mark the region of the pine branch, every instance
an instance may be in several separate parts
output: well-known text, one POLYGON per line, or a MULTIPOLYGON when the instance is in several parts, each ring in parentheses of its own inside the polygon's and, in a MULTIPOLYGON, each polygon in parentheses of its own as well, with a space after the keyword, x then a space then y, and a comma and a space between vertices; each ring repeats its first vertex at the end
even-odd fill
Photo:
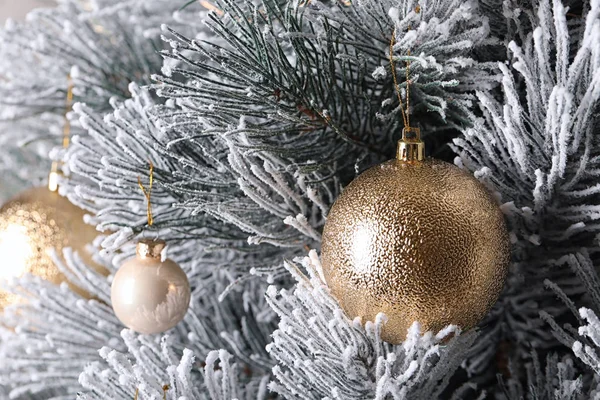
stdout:
MULTIPOLYGON (((496 192, 508 220, 514 244, 515 263, 513 268, 514 284, 509 279, 505 308, 510 328, 503 334, 520 342, 519 336, 533 333, 530 322, 537 312, 545 308, 556 317, 570 314, 568 308, 562 305, 552 307, 554 293, 544 289, 545 278, 569 292, 569 296, 578 300, 586 288, 561 261, 562 257, 582 250, 598 253, 597 237, 600 226, 596 223, 599 191, 596 177, 600 148, 594 136, 597 131, 600 94, 600 67, 597 44, 600 39, 599 1, 591 1, 591 8, 585 18, 569 22, 566 8, 557 0, 540 2, 536 14, 522 16, 522 21, 515 17, 515 23, 526 27, 517 31, 519 36, 507 45, 513 57, 511 66, 499 64, 503 77, 504 100, 500 102, 485 92, 477 92, 483 117, 475 119, 475 126, 464 130, 464 136, 454 140, 454 148, 460 157, 460 163, 477 175, 496 192), (529 311, 514 308, 516 297, 520 299, 529 311), (525 34, 531 24, 533 31, 525 34)), ((545 332, 536 329, 537 340, 549 347, 556 345, 556 340, 545 332)))
MULTIPOLYGON (((100 113, 110 110, 109 99, 113 97, 124 99, 130 96, 128 86, 131 81, 148 84, 151 74, 160 68, 161 60, 157 53, 163 46, 156 27, 167 21, 185 32, 195 31, 191 18, 182 23, 187 13, 193 16, 195 7, 172 16, 177 7, 171 2, 163 0, 142 1, 138 0, 122 1, 110 0, 87 4, 74 0, 65 0, 54 8, 33 10, 24 22, 10 21, 0 33, 0 143, 5 150, 0 167, 4 177, 2 197, 6 198, 15 191, 8 188, 37 184, 46 179, 50 164, 49 152, 54 147, 60 145, 69 75, 74 83, 74 100, 84 102, 100 113)), ((53 156, 56 160, 62 157, 62 152, 55 152, 53 156)), ((81 133, 80 127, 74 124, 73 133, 81 133)))
MULTIPOLYGON (((276 380, 270 384, 270 389, 289 399, 361 399, 368 398, 375 399, 400 398, 423 399, 440 398, 446 391, 451 377, 460 366, 462 360, 477 337, 477 332, 471 331, 463 334, 455 327, 450 326, 436 334, 420 332, 418 322, 408 331, 406 340, 402 345, 392 346, 382 342, 380 338, 381 327, 385 322, 385 316, 381 315, 375 322, 367 322, 364 328, 360 322, 348 320, 327 290, 319 275, 320 265, 316 252, 312 251, 310 257, 303 260, 303 267, 308 271, 306 276, 299 266, 290 262, 285 265, 297 283, 293 290, 277 289, 273 286, 267 290, 267 301, 280 318, 279 327, 273 334, 273 341, 268 347, 268 351, 279 363, 272 369, 276 380)), ((472 395, 479 391, 467 383, 457 389, 456 398, 461 398, 459 394, 472 395)))

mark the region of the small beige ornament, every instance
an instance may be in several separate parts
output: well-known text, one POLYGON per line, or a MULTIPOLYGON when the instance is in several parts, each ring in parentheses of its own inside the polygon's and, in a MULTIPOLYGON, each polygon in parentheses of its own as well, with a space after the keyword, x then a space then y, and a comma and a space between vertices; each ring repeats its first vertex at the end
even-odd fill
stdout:
POLYGON ((112 282, 111 295, 112 305, 116 315, 123 324, 134 331, 144 334, 154 334, 166 331, 172 328, 183 319, 188 309, 190 300, 190 286, 185 272, 171 259, 161 260, 161 254, 166 245, 164 241, 144 239, 137 244, 136 257, 125 262, 117 272, 112 282))
MULTIPOLYGON (((191 294, 189 282, 185 273, 178 264, 168 258, 163 260, 162 253, 166 246, 165 241, 158 239, 143 239, 138 242, 135 257, 125 262, 118 271, 113 280, 111 290, 111 302, 116 315, 123 324, 134 331, 144 334, 154 334, 163 332, 172 328, 183 319, 189 306, 191 294)), ((147 212, 148 226, 152 226, 154 221, 152 213, 151 200, 151 193, 154 180, 154 165, 150 161, 149 186, 147 190, 138 176, 138 184, 147 201, 147 212)))

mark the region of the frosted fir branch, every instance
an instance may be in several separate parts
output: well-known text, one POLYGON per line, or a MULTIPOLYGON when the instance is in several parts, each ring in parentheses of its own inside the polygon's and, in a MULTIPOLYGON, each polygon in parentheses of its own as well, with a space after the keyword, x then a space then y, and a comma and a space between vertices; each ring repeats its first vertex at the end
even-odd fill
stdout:
MULTIPOLYGON (((296 9, 281 2, 269 1, 262 3, 221 1, 214 3, 220 13, 210 13, 207 24, 215 34, 215 41, 193 39, 166 27, 164 39, 172 48, 162 53, 169 64, 163 76, 155 75, 157 94, 172 101, 149 111, 162 137, 154 148, 173 161, 174 178, 164 185, 178 201, 175 208, 221 227, 220 232, 231 233, 229 246, 240 247, 239 238, 252 245, 271 245, 291 249, 285 254, 293 258, 303 246, 317 244, 325 213, 340 192, 340 185, 353 177, 356 160, 361 158, 367 165, 393 152, 392 138, 399 130, 398 121, 376 122, 375 115, 385 97, 391 98, 394 93, 387 81, 374 81, 367 72, 385 63, 394 20, 380 11, 386 8, 407 9, 408 4, 388 2, 381 9, 373 3, 358 3, 349 10, 353 15, 344 25, 323 7, 296 9), (390 27, 362 38, 349 28, 380 17, 390 27), (302 215, 302 223, 290 225, 288 216, 302 215), (171 67, 169 60, 175 60, 187 68, 171 67)), ((470 48, 485 45, 485 27, 479 20, 474 5, 463 6, 456 2, 447 7, 436 3, 424 5, 421 30, 422 52, 414 58, 437 75, 428 76, 421 71, 417 80, 427 99, 439 98, 439 106, 443 108, 442 88, 464 76, 464 83, 456 93, 467 91, 468 76, 485 68, 468 57, 470 48), (459 46, 449 46, 450 36, 473 37, 475 41, 466 40, 459 46), (427 29, 427 22, 443 24, 438 37, 427 29)), ((492 80, 482 73, 477 79, 481 85, 492 80)))
POLYGON ((573 341, 573 351, 576 356, 593 369, 596 373, 600 375, 600 358, 597 354, 597 348, 600 344, 600 321, 594 312, 595 311, 585 308, 581 308, 579 311, 580 316, 588 323, 582 326, 578 329, 578 333, 582 336, 591 341, 590 345, 577 341, 573 341))
MULTIPOLYGON (((515 280, 510 278, 504 299, 510 298, 510 306, 504 308, 510 328, 506 332, 517 340, 522 340, 525 332, 535 332, 535 341, 547 347, 559 342, 574 350, 575 355, 582 357, 581 347, 574 345, 579 335, 567 324, 561 326, 557 321, 570 320, 569 313, 576 310, 575 303, 598 303, 595 284, 598 280, 594 265, 598 251, 596 239, 598 228, 595 215, 597 191, 595 183, 598 147, 593 139, 599 95, 597 88, 600 76, 596 44, 600 34, 598 16, 599 2, 591 2, 583 18, 568 22, 565 8, 557 1, 540 3, 537 13, 514 17, 517 24, 532 26, 533 33, 527 35, 528 28, 518 29, 519 44, 511 42, 508 47, 514 57, 513 70, 502 65, 505 103, 500 104, 486 94, 479 93, 483 115, 472 131, 466 130, 464 139, 456 139, 455 144, 461 156, 461 163, 473 170, 488 169, 488 183, 502 194, 516 247, 515 280), (515 321, 531 321, 537 309, 545 326, 551 326, 552 337, 542 333, 537 319, 533 330, 530 322, 523 324, 515 321), (515 304, 523 304, 526 311, 515 309, 515 304), (521 88, 525 88, 526 97, 519 95, 521 88), (520 287, 526 289, 519 295, 520 287), (560 300, 556 305, 556 294, 560 300)), ((564 398, 590 398, 597 388, 597 378, 589 376, 579 382, 567 382, 555 361, 547 360, 548 370, 545 379, 529 378, 535 389, 530 396, 564 398), (548 384, 557 379, 564 386, 551 393, 548 384), (546 387, 539 387, 544 380, 546 387)), ((511 393, 510 398, 516 398, 525 392, 522 388, 511 393)), ((568 374, 572 380, 576 371, 568 374)))
MULTIPOLYGON (((531 361, 527 362, 524 366, 526 370, 526 384, 514 378, 510 378, 505 381, 500 379, 503 394, 507 400, 514 400, 526 398, 538 400, 546 399, 561 400, 579 400, 595 398, 592 391, 585 393, 583 387, 583 379, 579 370, 576 366, 572 359, 567 357, 560 359, 554 354, 547 356, 545 362, 545 368, 542 365, 536 352, 532 352, 531 361)), ((515 369, 511 369, 511 372, 515 373, 515 369)))
POLYGON ((562 287, 548 282, 547 284, 563 301, 577 319, 579 329, 573 328, 571 324, 560 325, 554 317, 545 311, 541 311, 542 318, 552 327, 553 333, 560 342, 566 346, 572 348, 574 354, 586 364, 593 369, 597 377, 600 376, 600 366, 597 362, 596 347, 600 346, 600 323, 594 310, 600 309, 600 291, 599 286, 600 278, 593 260, 588 252, 584 249, 578 253, 568 255, 557 261, 569 265, 575 272, 586 289, 586 297, 577 302, 587 306, 577 309, 570 293, 566 293, 562 287))
POLYGON ((82 400, 114 398, 132 398, 138 389, 139 399, 162 399, 166 388, 166 398, 172 400, 184 398, 192 400, 209 399, 213 400, 242 399, 266 399, 268 395, 267 383, 269 376, 248 379, 239 365, 234 362, 231 354, 224 350, 212 351, 207 355, 202 369, 191 351, 185 349, 180 360, 172 357, 169 348, 168 337, 164 337, 160 344, 144 342, 136 338, 130 331, 124 330, 121 335, 128 345, 129 353, 135 355, 132 361, 126 355, 115 350, 105 347, 99 351, 108 368, 98 363, 88 366, 80 377, 81 384, 91 391, 77 397, 82 400), (155 364, 162 359, 167 366, 164 370, 155 364))
MULTIPOLYGON (((70 199, 82 207, 94 212, 101 230, 115 232, 112 236, 126 236, 122 239, 130 240, 147 228, 147 203, 137 184, 138 177, 147 183, 149 170, 149 161, 153 161, 155 183, 152 194, 152 204, 154 220, 154 228, 146 234, 175 238, 171 243, 173 247, 196 234, 198 238, 214 238, 211 244, 220 244, 219 237, 228 238, 227 230, 211 233, 212 222, 205 216, 194 217, 190 211, 172 206, 185 194, 181 189, 167 190, 166 186, 179 182, 183 171, 173 168, 173 162, 161 154, 160 141, 163 133, 155 127, 148 114, 148 108, 155 104, 147 92, 132 84, 130 88, 134 97, 122 103, 114 102, 115 112, 104 117, 82 104, 76 104, 74 108, 87 132, 73 138, 73 143, 67 154, 73 176, 62 181, 70 199)), ((116 250, 123 240, 109 240, 105 241, 108 250, 116 250)), ((242 237, 232 239, 241 241, 242 237)))
POLYGON ((163 399, 163 386, 168 386, 167 399, 177 399, 183 396, 192 399, 200 398, 200 389, 197 375, 192 371, 198 368, 195 364, 195 358, 191 351, 185 350, 180 360, 172 351, 168 335, 159 340, 149 340, 139 337, 129 330, 123 330, 121 336, 127 347, 128 353, 123 353, 105 346, 98 352, 107 365, 103 365, 100 361, 87 365, 78 380, 84 388, 88 389, 89 393, 80 396, 81 399, 132 398, 138 389, 140 399, 163 399))
MULTIPOLYGON (((195 113, 213 129, 215 124, 232 126, 240 116, 249 116, 245 130, 264 137, 304 131, 305 140, 296 137, 295 158, 302 161, 305 152, 314 150, 301 143, 325 134, 321 140, 333 139, 336 146, 323 147, 318 165, 339 160, 341 154, 366 153, 391 155, 393 148, 390 144, 399 132, 398 118, 382 120, 378 118, 380 106, 385 99, 396 99, 390 76, 377 74, 382 80, 373 78, 372 72, 388 66, 388 51, 392 30, 396 27, 399 39, 398 52, 408 49, 401 47, 407 26, 416 20, 419 28, 406 34, 412 41, 416 72, 414 76, 416 95, 414 106, 437 111, 442 115, 451 112, 450 124, 460 121, 473 84, 479 89, 491 87, 495 78, 486 71, 491 65, 478 63, 469 57, 471 50, 486 45, 487 30, 474 4, 426 2, 421 4, 421 12, 409 11, 416 9, 417 1, 356 2, 347 8, 311 2, 311 7, 296 7, 273 1, 257 5, 247 2, 218 1, 216 5, 223 16, 212 15, 208 24, 225 45, 189 39, 171 29, 165 38, 173 49, 163 56, 189 64, 189 71, 169 67, 167 76, 155 77, 162 83, 156 86, 159 94, 168 98, 176 98, 186 112, 175 115, 167 111, 174 129, 195 126, 202 130, 192 117, 195 113), (177 75, 185 79, 185 83, 172 79, 177 75), (454 98, 447 111, 447 99, 454 98), (458 36, 460 45, 451 44, 458 36), (429 30, 429 23, 440 27, 429 30), (447 93, 447 86, 457 86, 447 93), (255 21, 247 15, 256 15, 255 21)), ((256 149, 268 150, 265 145, 256 149)), ((423 118, 426 125, 431 118, 423 118)))
POLYGON ((585 307, 578 309, 578 315, 581 323, 578 329, 572 329, 569 325, 564 328, 560 327, 550 315, 546 314, 544 316, 552 327, 559 340, 572 349, 574 355, 595 373, 595 376, 583 387, 583 391, 587 390, 590 393, 577 398, 596 398, 600 384, 600 359, 598 351, 600 344, 600 321, 594 311, 585 307))
POLYGON ((535 316, 541 309, 554 316, 570 314, 568 305, 556 301, 554 292, 545 288, 545 280, 563 289, 569 298, 579 299, 587 288, 585 282, 574 275, 573 262, 565 262, 564 256, 587 251, 597 254, 596 236, 600 233, 596 214, 598 190, 595 171, 599 169, 598 144, 593 138, 597 130, 597 112, 600 96, 600 58, 597 44, 600 39, 599 1, 593 0, 582 18, 569 19, 565 6, 557 0, 540 1, 533 13, 514 11, 510 23, 516 26, 514 39, 507 47, 512 58, 511 65, 500 64, 504 97, 501 102, 482 90, 476 93, 480 102, 481 117, 474 118, 474 126, 463 130, 463 136, 454 140, 453 149, 459 154, 459 164, 476 173, 485 170, 485 183, 500 196, 509 226, 514 251, 513 277, 509 277, 502 302, 506 328, 501 334, 519 343, 527 336, 527 341, 550 347, 558 340, 543 327, 545 323, 535 316))
MULTIPOLYGON (((115 380, 99 381, 96 377, 88 383, 79 375, 85 370, 89 377, 96 373, 105 378, 105 368, 98 367, 100 361, 98 350, 106 346, 124 354, 138 356, 137 352, 145 353, 144 347, 156 342, 156 336, 134 338, 131 334, 120 339, 119 334, 123 327, 114 314, 111 305, 109 280, 85 265, 67 249, 64 254, 65 262, 55 256, 55 261, 62 271, 74 283, 89 293, 93 300, 84 299, 65 284, 59 287, 38 278, 22 277, 11 290, 23 296, 28 302, 7 308, 0 317, 1 325, 11 329, 2 329, 0 344, 0 389, 10 393, 10 399, 29 399, 30 395, 56 400, 71 396, 81 391, 81 384, 91 390, 90 398, 128 398, 121 389, 114 386, 115 380), (138 341, 143 345, 140 350, 130 343, 138 341)), ((184 355, 183 349, 187 348, 202 360, 214 349, 227 349, 242 366, 244 380, 239 382, 238 392, 248 385, 249 393, 263 393, 273 362, 264 349, 275 326, 275 315, 271 312, 263 297, 264 285, 258 280, 251 280, 230 288, 227 296, 217 299, 234 277, 224 272, 210 273, 192 270, 187 272, 193 288, 190 310, 181 324, 169 332, 171 339, 164 347, 173 360, 184 355), (246 380, 247 371, 252 371, 246 380)), ((169 372, 171 364, 165 359, 156 360, 151 368, 169 372)), ((111 265, 112 254, 103 261, 106 268, 114 273, 117 269, 111 265)), ((196 390, 196 386, 190 384, 190 390, 196 390)))
POLYGON ((525 2, 524 6, 520 3, 504 1, 505 0, 483 0, 478 2, 483 14, 488 18, 491 35, 490 36, 501 40, 507 37, 512 37, 512 32, 510 32, 510 26, 507 15, 515 10, 522 11, 522 7, 530 8, 531 2, 525 2))
MULTIPOLYGON (((23 301, 6 308, 0 316, 1 325, 6 328, 0 333, 0 386, 7 392, 10 399, 29 399, 31 395, 49 399, 63 399, 67 396, 73 397, 80 388, 77 378, 85 365, 98 359, 97 349, 107 343, 122 348, 116 339, 121 328, 112 310, 106 301, 110 302, 110 287, 105 277, 81 262, 69 249, 65 249, 64 258, 54 257, 55 263, 62 272, 71 278, 71 282, 90 294, 89 300, 75 293, 66 283, 56 286, 37 277, 22 277, 7 289, 22 297, 23 301)), ((103 260, 103 266, 111 270, 110 264, 103 260)))
POLYGON ((182 256, 177 261, 198 266, 208 270, 222 266, 222 253, 232 251, 240 253, 240 257, 225 267, 236 274, 247 273, 256 261, 249 264, 243 254, 259 253, 264 265, 281 265, 282 253, 266 248, 266 243, 284 248, 293 256, 308 240, 315 241, 319 236, 314 227, 323 226, 324 199, 331 204, 340 188, 323 182, 322 174, 317 172, 301 172, 289 165, 287 160, 268 154, 262 155, 246 148, 255 140, 250 136, 219 135, 190 143, 182 142, 172 131, 164 129, 164 121, 154 116, 155 104, 148 92, 131 84, 132 98, 123 102, 113 101, 114 112, 103 117, 81 103, 73 107, 87 133, 76 136, 66 156, 73 174, 61 182, 70 198, 80 206, 94 212, 100 230, 115 232, 103 242, 107 250, 114 251, 126 240, 134 238, 142 233, 169 238, 173 251, 182 256), (138 175, 147 181, 149 159, 155 164, 155 187, 152 195, 154 222, 152 229, 146 228, 146 201, 137 184, 138 175), (299 230, 285 225, 285 217, 299 212, 305 212, 305 228, 299 230), (311 199, 319 200, 320 204, 313 203, 311 199), (184 249, 194 249, 186 254, 184 249))
MULTIPOLYGON (((184 17, 198 6, 189 7, 187 12, 177 12, 178 6, 171 2, 163 0, 119 2, 111 0, 84 4, 75 0, 62 1, 54 8, 38 9, 31 12, 24 22, 9 21, 0 32, 0 93, 2 108, 0 115, 0 142, 7 150, 0 167, 8 175, 3 196, 18 189, 18 185, 37 184, 46 178, 50 165, 49 152, 55 146, 60 145, 64 122, 63 115, 66 110, 66 95, 70 76, 73 84, 75 100, 85 102, 99 112, 110 110, 109 98, 129 98, 128 84, 132 81, 147 84, 152 73, 160 69, 161 59, 155 52, 162 47, 156 27, 165 22, 178 26, 184 21, 192 23, 184 17)), ((199 31, 192 25, 187 25, 186 32, 199 31)), ((82 132, 74 120, 73 133, 82 132)))
MULTIPOLYGON (((450 127, 469 122, 465 117, 466 108, 471 107, 472 90, 486 90, 496 86, 495 66, 491 63, 475 61, 471 56, 474 52, 481 51, 495 40, 489 37, 489 27, 475 2, 405 1, 389 1, 381 2, 363 0, 355 3, 356 7, 341 7, 333 9, 318 2, 316 16, 325 16, 328 20, 328 28, 344 28, 343 41, 352 44, 369 55, 363 62, 376 63, 371 72, 375 78, 384 78, 389 87, 393 88, 388 61, 382 53, 377 60, 375 47, 389 45, 392 28, 396 33, 396 42, 393 53, 401 88, 405 88, 406 62, 410 62, 412 113, 416 114, 413 119, 427 126, 432 114, 436 114, 450 127)), ((396 95, 392 89, 386 100, 392 101, 381 111, 387 113, 397 107, 396 95)), ((402 91, 405 100, 406 92, 402 91)), ((437 128, 445 129, 438 124, 437 128)))
MULTIPOLYGON (((571 298, 580 301, 591 291, 595 281, 589 277, 589 272, 578 271, 580 265, 575 262, 577 256, 571 255, 554 260, 548 259, 521 261, 514 262, 506 283, 504 292, 494 307, 480 324, 480 336, 467 355, 463 368, 475 379, 493 368, 504 374, 505 370, 498 366, 500 360, 505 363, 511 362, 516 369, 523 367, 529 362, 526 346, 530 345, 545 351, 559 350, 556 354, 560 359, 570 353, 560 344, 571 344, 557 336, 556 330, 549 329, 548 322, 554 321, 550 314, 570 322, 570 313, 576 309, 571 298), (527 275, 522 275, 517 272, 527 268, 527 275)), ((557 322, 552 322, 552 327, 558 327, 557 322)))
POLYGON ((204 370, 205 378, 205 384, 211 399, 220 400, 226 400, 231 398, 246 399, 256 399, 256 400, 269 398, 268 384, 269 376, 266 375, 259 379, 253 379, 240 390, 241 385, 237 384, 238 379, 236 373, 241 373, 237 369, 237 365, 231 362, 232 356, 224 350, 209 352, 204 370))
POLYGON ((454 141, 464 165, 473 171, 484 167, 490 170, 490 179, 495 188, 504 196, 503 201, 514 201, 523 211, 518 211, 520 219, 526 218, 524 211, 530 210, 533 218, 522 222, 518 228, 520 237, 536 234, 543 222, 542 215, 553 219, 554 223, 541 239, 549 244, 559 241, 567 230, 578 229, 575 240, 582 236, 593 237, 598 229, 594 223, 596 203, 590 201, 599 192, 592 177, 585 172, 598 170, 597 159, 592 156, 597 151, 595 142, 591 140, 594 131, 595 113, 600 95, 600 66, 597 55, 599 49, 593 45, 598 39, 598 1, 591 2, 591 9, 586 19, 583 39, 577 42, 578 47, 569 51, 566 39, 569 35, 564 7, 557 1, 540 3, 537 26, 521 46, 511 41, 509 48, 515 58, 512 70, 502 64, 505 104, 500 104, 483 92, 478 93, 484 115, 475 128, 465 130, 465 137, 454 141), (520 78, 524 81, 527 96, 524 102, 520 102, 515 81, 520 78), (548 47, 548 39, 556 39, 556 48, 548 47), (581 229, 589 223, 595 228, 590 230, 581 229), (513 181, 511 188, 506 184, 513 181))
MULTIPOLYGON (((425 399, 439 397, 447 387, 450 378, 460 366, 463 356, 477 338, 477 333, 473 331, 463 334, 455 327, 450 326, 436 334, 429 332, 422 334, 418 324, 413 325, 407 333, 407 340, 401 345, 393 346, 383 343, 380 338, 381 327, 385 322, 385 316, 380 315, 375 322, 367 322, 364 328, 359 321, 350 321, 343 313, 318 276, 319 263, 316 252, 312 251, 310 257, 305 258, 302 263, 308 274, 302 273, 299 265, 288 261, 285 265, 296 281, 295 287, 291 290, 269 287, 266 297, 271 307, 280 317, 279 327, 273 334, 273 342, 267 346, 269 352, 279 363, 273 369, 275 380, 269 387, 286 398, 317 399, 375 399, 398 398, 425 399)), ((464 386, 460 388, 463 393, 477 393, 477 388, 464 386)))

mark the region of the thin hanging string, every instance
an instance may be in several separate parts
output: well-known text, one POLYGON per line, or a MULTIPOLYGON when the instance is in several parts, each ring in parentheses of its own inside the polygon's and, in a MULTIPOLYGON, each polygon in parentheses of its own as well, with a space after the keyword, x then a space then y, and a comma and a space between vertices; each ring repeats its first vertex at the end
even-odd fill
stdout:
MULTIPOLYGON (((166 400, 166 394, 170 387, 168 386, 170 385, 165 385, 162 387, 163 393, 163 400, 166 400)), ((139 388, 136 388, 135 397, 134 395, 134 400, 138 400, 139 392, 139 388)))
POLYGON ((215 5, 210 2, 206 0, 200 0, 199 3, 205 8, 216 13, 217 15, 222 16, 224 15, 224 12, 215 5))
MULTIPOLYGON (((65 102, 64 121, 63 131, 62 146, 65 151, 69 146, 70 142, 71 126, 67 115, 72 111, 73 95, 73 91, 74 85, 71 76, 67 74, 68 85, 66 98, 65 102)), ((64 163, 61 161, 52 161, 50 172, 48 179, 48 189, 52 192, 57 192, 58 190, 59 172, 60 166, 64 163)))
MULTIPOLYGON (((298 5, 299 7, 303 7, 309 5, 311 2, 311 0, 299 0, 298 3, 298 5)), ((352 0, 340 0, 341 1, 339 2, 345 6, 349 6, 353 5, 352 0)))
MULTIPOLYGON (((395 43, 395 27, 392 33, 392 38, 390 44, 389 59, 395 90, 397 94, 399 105, 405 128, 410 128, 410 117, 409 113, 410 99, 410 82, 409 78, 410 70, 410 62, 408 59, 406 62, 406 110, 404 109, 400 91, 398 83, 393 55, 393 47, 395 43)), ((407 54, 410 55, 410 50, 407 54)))
POLYGON ((153 163, 149 160, 149 185, 147 190, 143 185, 139 176, 138 177, 138 184, 144 195, 147 201, 147 215, 148 225, 151 226, 153 225, 153 218, 151 202, 151 193, 153 185, 154 177, 154 167, 153 163))
POLYGON ((63 135, 63 148, 66 149, 69 147, 70 141, 71 126, 68 118, 68 114, 72 111, 73 101, 73 92, 74 86, 72 78, 69 73, 68 77, 68 85, 66 101, 65 106, 64 120, 63 135))
MULTIPOLYGON (((68 85, 67 89, 67 93, 65 101, 65 110, 63 115, 64 121, 63 131, 62 144, 63 149, 68 149, 70 142, 70 137, 71 127, 70 122, 68 118, 68 114, 72 111, 73 95, 73 91, 74 85, 70 73, 67 77, 68 85)), ((54 160, 51 167, 51 173, 57 174, 59 169, 60 163, 54 160)))
MULTIPOLYGON (((411 83, 409 78, 410 72, 410 61, 408 58, 406 61, 406 114, 406 118, 408 126, 408 127, 412 126, 410 124, 410 89, 411 83)), ((408 50, 406 55, 410 56, 410 50, 408 50)))

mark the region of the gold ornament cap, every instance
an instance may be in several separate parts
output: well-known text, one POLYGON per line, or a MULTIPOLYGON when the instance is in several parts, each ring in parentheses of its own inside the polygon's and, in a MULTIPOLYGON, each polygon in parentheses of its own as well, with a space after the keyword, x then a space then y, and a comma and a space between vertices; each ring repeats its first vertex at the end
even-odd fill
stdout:
POLYGON ((398 141, 396 158, 401 161, 410 162, 422 161, 424 159, 425 147, 424 143, 421 139, 420 134, 420 129, 413 127, 405 127, 402 132, 402 138, 398 141))
POLYGON ((136 254, 138 258, 143 259, 156 259, 160 260, 162 252, 166 246, 166 241, 159 239, 141 239, 138 243, 136 247, 136 254))

